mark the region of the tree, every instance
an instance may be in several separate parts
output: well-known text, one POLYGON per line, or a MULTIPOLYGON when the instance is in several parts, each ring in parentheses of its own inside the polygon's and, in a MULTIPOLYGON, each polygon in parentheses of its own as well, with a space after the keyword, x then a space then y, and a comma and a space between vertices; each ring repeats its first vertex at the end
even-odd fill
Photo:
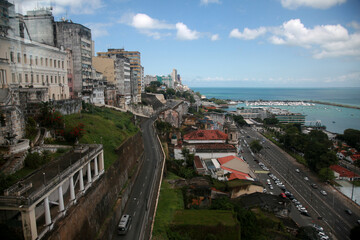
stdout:
POLYGON ((243 117, 240 115, 233 115, 233 119, 239 126, 243 126, 247 124, 243 117))
POLYGON ((330 181, 334 179, 335 178, 334 173, 330 168, 322 168, 321 170, 320 168, 319 174, 319 178, 323 181, 330 181))
POLYGON ((279 120, 276 118, 266 118, 263 120, 264 124, 269 125, 275 125, 279 123, 279 120))
POLYGON ((262 150, 263 147, 262 146, 259 141, 260 140, 254 140, 250 143, 250 147, 252 151, 256 153, 262 150))

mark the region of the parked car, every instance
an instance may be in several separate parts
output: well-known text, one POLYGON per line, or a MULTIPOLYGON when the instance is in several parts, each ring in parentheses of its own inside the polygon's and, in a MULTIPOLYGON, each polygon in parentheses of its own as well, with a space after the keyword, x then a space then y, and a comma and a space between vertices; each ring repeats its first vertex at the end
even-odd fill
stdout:
POLYGON ((304 180, 308 181, 310 179, 308 177, 304 177, 304 180))
POLYGON ((319 187, 315 184, 311 184, 311 186, 315 189, 317 189, 319 187))
POLYGON ((310 226, 314 227, 317 231, 323 231, 324 230, 321 226, 314 224, 310 226))
POLYGON ((320 193, 325 196, 327 195, 326 191, 322 190, 321 189, 320 193))
POLYGON ((350 215, 352 215, 352 211, 350 209, 346 209, 345 212, 350 215))
POLYGON ((300 173, 300 170, 299 169, 295 169, 296 172, 299 173, 300 173))

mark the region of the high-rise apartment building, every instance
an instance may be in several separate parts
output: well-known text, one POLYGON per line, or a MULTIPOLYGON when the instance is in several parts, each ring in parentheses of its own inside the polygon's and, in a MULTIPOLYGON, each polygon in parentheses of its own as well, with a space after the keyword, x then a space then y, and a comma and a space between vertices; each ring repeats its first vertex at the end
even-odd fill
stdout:
POLYGON ((56 30, 56 43, 58 47, 62 46, 66 49, 71 49, 73 58, 73 90, 76 96, 80 95, 82 91, 83 81, 91 78, 92 68, 92 43, 91 30, 83 25, 67 21, 62 21, 58 22, 55 22, 56 30))
POLYGON ((141 96, 142 86, 141 86, 143 75, 143 69, 141 65, 141 59, 140 52, 136 51, 127 51, 122 48, 123 49, 108 49, 108 52, 98 52, 97 55, 99 56, 103 56, 119 58, 123 58, 125 57, 129 59, 130 63, 130 69, 131 75, 130 73, 131 82, 130 86, 131 88, 131 92, 132 100, 137 103, 137 102, 141 102, 141 96))

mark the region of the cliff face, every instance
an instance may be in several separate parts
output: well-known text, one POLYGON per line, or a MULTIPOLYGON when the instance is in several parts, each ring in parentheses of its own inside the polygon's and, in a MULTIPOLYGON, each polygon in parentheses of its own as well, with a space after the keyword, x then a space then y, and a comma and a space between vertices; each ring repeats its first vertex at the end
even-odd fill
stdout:
POLYGON ((49 234, 48 239, 109 239, 116 227, 117 222, 121 215, 122 210, 131 191, 132 186, 143 160, 142 158, 144 150, 143 142, 141 132, 138 132, 136 135, 130 138, 119 147, 116 151, 118 159, 105 173, 78 202, 77 204, 69 209, 66 217, 60 220, 55 226, 54 230, 49 234), (125 183, 127 187, 123 189, 125 183))

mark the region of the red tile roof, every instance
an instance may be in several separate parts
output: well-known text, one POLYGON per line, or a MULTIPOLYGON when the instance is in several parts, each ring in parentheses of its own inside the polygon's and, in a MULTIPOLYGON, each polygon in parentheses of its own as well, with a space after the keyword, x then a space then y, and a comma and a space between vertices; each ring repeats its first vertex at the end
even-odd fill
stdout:
POLYGON ((239 172, 233 172, 229 175, 228 180, 229 181, 236 179, 251 180, 253 179, 247 174, 239 172))
POLYGON ((184 135, 184 140, 226 140, 227 138, 227 134, 218 130, 197 130, 184 135))
POLYGON ((217 159, 220 164, 222 165, 226 163, 235 158, 236 159, 237 159, 244 162, 244 160, 235 156, 228 156, 220 158, 217 159))
POLYGON ((353 162, 357 160, 360 160, 360 154, 353 154, 351 157, 351 158, 353 162))
POLYGON ((195 156, 194 158, 194 162, 195 166, 197 169, 201 168, 205 168, 204 167, 201 162, 199 156, 195 156))
POLYGON ((218 143, 211 143, 207 144, 194 144, 196 150, 236 150, 235 146, 231 145, 232 144, 218 143))
POLYGON ((347 178, 359 177, 359 175, 345 168, 338 165, 331 165, 330 168, 331 169, 336 172, 339 173, 340 177, 349 177, 347 178))

